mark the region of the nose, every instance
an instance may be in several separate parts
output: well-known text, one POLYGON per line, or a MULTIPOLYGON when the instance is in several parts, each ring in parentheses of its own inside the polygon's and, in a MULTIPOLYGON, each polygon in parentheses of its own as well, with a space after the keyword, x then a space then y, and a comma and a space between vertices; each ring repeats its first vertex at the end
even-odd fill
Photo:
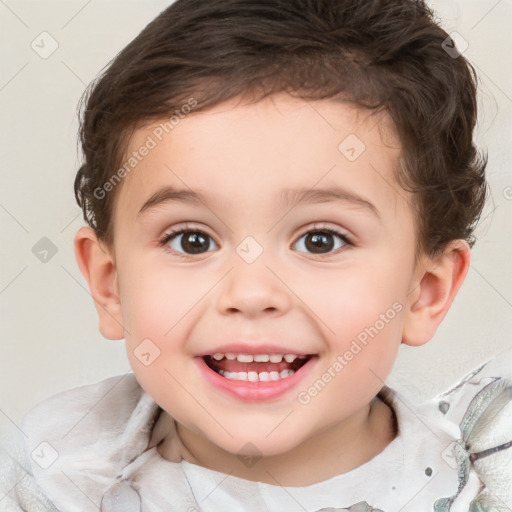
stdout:
POLYGON ((261 256, 254 263, 248 263, 239 258, 233 261, 234 265, 232 269, 220 283, 221 290, 217 299, 217 308, 220 313, 226 315, 238 314, 250 318, 256 318, 261 315, 271 314, 277 317, 284 314, 291 308, 291 293, 286 284, 286 280, 274 269, 269 267, 261 256))

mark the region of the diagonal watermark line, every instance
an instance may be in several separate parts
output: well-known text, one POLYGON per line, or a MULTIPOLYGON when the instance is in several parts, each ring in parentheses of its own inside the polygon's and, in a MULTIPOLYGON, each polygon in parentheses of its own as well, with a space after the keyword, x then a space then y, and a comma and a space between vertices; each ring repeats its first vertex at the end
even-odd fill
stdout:
POLYGON ((490 78, 488 74, 483 71, 483 69, 473 62, 474 67, 478 69, 478 71, 486 77, 510 102, 512 102, 512 98, 501 88, 499 87, 495 81, 490 78))
POLYGON ((266 266, 269 270, 269 271, 273 273, 275 277, 277 277, 298 300, 314 314, 332 334, 336 335, 336 334, 319 316, 303 301, 274 271, 267 265, 266 266))
POLYGON ((61 59, 61 63, 77 78, 84 86, 87 86, 86 82, 72 69, 71 69, 69 65, 67 64, 62 60, 61 59))
POLYGON ((368 132, 370 132, 382 121, 380 117, 378 116, 378 112, 377 114, 377 119, 373 125, 368 129, 368 132))
POLYGON ((471 30, 475 29, 496 7, 504 0, 498 0, 496 4, 485 14, 480 18, 480 20, 475 23, 476 24, 471 27, 471 30))
POLYGON ((28 267, 28 265, 26 265, 9 283, 1 290, 0 291, 0 295, 19 277, 28 267))
POLYGON ((402 195, 387 179, 375 168, 373 164, 370 163, 369 165, 378 176, 396 193, 400 198, 406 202, 406 204, 410 205, 409 200, 402 195))
MULTIPOLYGON (((495 109, 493 112, 489 112, 493 115, 492 121, 488 122, 488 117, 481 116, 481 119, 477 120, 475 137, 475 141, 479 143, 494 125, 500 113, 499 104, 494 95, 490 93, 489 98, 489 103, 491 98, 494 102, 495 109)), ((478 109, 483 112, 484 106, 478 107, 478 109)), ((490 107, 487 107, 489 110, 490 111, 490 107)))
POLYGON ((96 509, 101 512, 100 508, 99 507, 87 494, 63 471, 62 472, 62 473, 70 482, 72 484, 89 500, 96 509))
POLYGON ((113 316, 103 305, 96 301, 88 289, 79 282, 71 272, 66 269, 62 264, 61 267, 79 286, 93 299, 94 303, 100 306, 117 324, 123 328, 123 331, 130 335, 131 335, 130 331, 113 316))
MULTIPOLYGON (((298 202, 296 204, 291 206, 267 231, 267 235, 276 225, 280 223, 285 216, 286 216, 297 206, 298 202)), ((310 191, 314 189, 318 184, 321 181, 336 167, 336 164, 333 164, 325 174, 319 178, 315 184, 309 189, 310 191)))
MULTIPOLYGON (((435 437, 439 438, 439 436, 432 430, 428 424, 423 421, 421 417, 420 417, 397 395, 395 395, 398 400, 411 412, 411 414, 415 416, 435 437)), ((367 369, 383 384, 381 385, 385 385, 385 383, 371 368, 367 369)))
POLYGON ((14 10, 5 3, 4 0, 0 0, 0 3, 4 5, 26 28, 30 28, 29 27, 19 15, 14 12, 14 10))
POLYGON ((180 322, 201 300, 203 300, 206 295, 216 286, 220 283, 220 281, 235 267, 231 267, 219 280, 196 301, 182 316, 163 336, 167 336, 172 329, 180 322))
POLYGON ((12 214, 0 203, 0 207, 19 225, 28 235, 29 232, 19 220, 12 214))
POLYGON ((493 498, 500 502, 500 505, 496 512, 505 512, 507 511, 512 512, 512 508, 511 508, 498 496, 493 492, 492 491, 491 492, 487 486, 485 489, 486 490, 493 496, 493 498))
POLYGON ((440 473, 438 472, 427 481, 425 485, 420 488, 422 489, 420 489, 400 508, 398 512, 400 512, 402 510, 414 499, 422 492, 424 488, 428 486, 440 473))
POLYGON ((488 285, 505 301, 508 305, 512 307, 512 303, 494 286, 483 276, 481 272, 478 271, 474 265, 471 265, 471 267, 488 285))
POLYGON ((264 437, 267 438, 283 423, 294 411, 295 410, 291 410, 273 429, 264 437))
POLYGON ((5 417, 6 418, 26 437, 28 438, 27 434, 6 414, 2 409, 0 409, 0 413, 2 413, 5 417))
POLYGON ((18 76, 29 63, 28 61, 9 79, 1 88, 0 86, 0 92, 13 80, 18 76))
MULTIPOLYGON (((477 223, 474 228, 474 235, 476 236, 478 232, 478 240, 481 236, 479 233, 483 230, 485 226, 484 224, 487 219, 494 214, 495 211, 499 208, 499 204, 495 204, 493 199, 493 204, 494 206, 492 210, 487 213, 484 217, 480 217, 477 222, 477 223)), ((491 198, 492 200, 492 196, 490 196, 491 198)))
MULTIPOLYGON (((0 504, 14 489, 18 487, 18 486, 26 477, 33 478, 33 475, 26 470, 17 460, 4 450, 7 454, 25 474, 0 498, 0 504)), ((48 510, 48 506, 49 506, 47 501, 42 501, 41 495, 35 495, 31 494, 30 498, 38 503, 41 507, 36 509, 39 510, 48 510)), ((36 510, 32 508, 31 508, 30 510, 36 510)), ((18 504, 18 501, 15 502, 18 504)), ((11 510, 11 508, 8 509, 11 510)))
MULTIPOLYGON (((232 471, 231 473, 227 474, 205 497, 200 500, 202 502, 206 500, 213 492, 221 486, 228 477, 232 475, 232 471)), ((189 509, 191 512, 195 509, 189 509)))
MULTIPOLYGON (((326 122, 335 132, 337 130, 336 129, 318 110, 312 105, 310 101, 306 100, 307 99, 301 97, 302 101, 306 102, 311 109, 314 110, 317 115, 322 118, 322 120, 326 122)), ((285 80, 285 81, 287 85, 287 90, 290 94, 293 92, 297 92, 298 88, 292 84, 287 80, 285 80)), ((270 98, 275 108, 282 114, 282 113, 278 107, 272 96, 270 98)))
POLYGON ((321 113, 308 101, 304 100, 310 107, 311 108, 316 112, 318 116, 322 118, 325 122, 327 124, 335 131, 336 131, 336 129, 321 113))
POLYGON ((17 482, 13 488, 17 485, 18 485, 21 480, 26 476, 29 475, 29 471, 24 467, 16 457, 16 456, 11 455, 4 447, 0 447, 1 448, 1 452, 7 454, 7 455, 15 464, 15 465, 25 473, 21 479, 17 482))
MULTIPOLYGON (((225 227, 232 233, 232 229, 207 205, 205 203, 201 202, 225 227)), ((183 179, 174 172, 168 165, 164 163, 164 166, 187 188, 192 191, 192 189, 185 183, 183 179)))
POLYGON ((82 212, 81 211, 75 215, 72 220, 68 222, 64 228, 60 231, 61 234, 77 219, 80 215, 81 217, 82 212))
POLYGON ((62 438, 63 439, 72 432, 77 425, 82 422, 99 403, 118 385, 125 377, 131 373, 130 371, 125 374, 103 395, 86 413, 86 414, 75 423, 62 438))
MULTIPOLYGON (((420 280, 420 282, 413 288, 408 292, 406 297, 408 297, 417 289, 421 286, 422 280, 420 280)), ((437 269, 439 265, 438 264, 434 264, 434 266, 428 269, 426 273, 432 273, 437 269)))
POLYGON ((497 203, 492 210, 493 211, 491 211, 485 215, 485 217, 479 220, 478 223, 480 225, 484 223, 487 218, 493 214, 499 206, 497 203))
POLYGON ((8 490, 0 499, 0 504, 20 483, 20 482, 28 476, 30 476, 29 475, 24 468, 22 468, 25 472, 25 474, 8 490))
POLYGON ((284 486, 267 470, 265 470, 268 475, 276 482, 278 486, 280 486, 282 490, 286 492, 305 512, 307 512, 307 509, 304 508, 300 502, 298 502, 296 498, 287 490, 285 486, 284 486))
POLYGON ((173 378, 178 385, 180 385, 183 390, 202 408, 230 437, 234 437, 233 436, 215 417, 198 401, 196 397, 189 392, 169 371, 165 368, 164 369, 169 376, 173 378))
POLYGON ((83 11, 83 9, 93 0, 88 0, 70 19, 60 28, 63 29, 72 21, 72 20, 76 18, 76 16, 83 11))

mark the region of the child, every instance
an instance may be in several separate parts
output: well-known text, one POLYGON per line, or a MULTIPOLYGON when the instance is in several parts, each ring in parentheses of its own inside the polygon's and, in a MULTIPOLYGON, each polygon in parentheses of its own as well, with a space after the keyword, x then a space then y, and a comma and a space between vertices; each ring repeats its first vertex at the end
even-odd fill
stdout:
POLYGON ((75 193, 89 226, 79 229, 74 242, 78 264, 89 285, 98 312, 100 332, 108 339, 125 339, 132 373, 64 392, 39 404, 23 418, 24 444, 4 462, 2 510, 135 512, 174 511, 498 511, 512 508, 512 396, 510 359, 481 366, 450 391, 416 407, 385 385, 401 343, 417 347, 431 340, 468 272, 473 230, 486 199, 485 162, 471 140, 476 118, 476 80, 474 72, 423 2, 408 0, 176 0, 116 57, 87 97, 80 132, 85 160, 76 177, 75 193))

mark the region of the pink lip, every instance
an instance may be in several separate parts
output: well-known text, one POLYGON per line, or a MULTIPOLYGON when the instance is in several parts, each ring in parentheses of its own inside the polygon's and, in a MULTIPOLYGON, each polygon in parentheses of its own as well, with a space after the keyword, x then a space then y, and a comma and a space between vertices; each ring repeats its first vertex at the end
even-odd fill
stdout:
POLYGON ((255 346, 254 344, 246 343, 239 343, 235 344, 229 344, 220 346, 214 349, 208 349, 210 350, 196 355, 202 357, 208 355, 212 355, 216 353, 229 353, 253 355, 260 354, 294 354, 300 356, 310 355, 314 352, 307 352, 297 351, 296 349, 286 348, 282 346, 270 345, 266 344, 255 346))
MULTIPOLYGON (((205 379, 215 388, 238 399, 249 402, 254 402, 275 399, 297 385, 300 382, 309 374, 316 362, 317 357, 313 357, 292 375, 286 378, 275 381, 258 382, 230 380, 222 376, 209 368, 202 357, 195 357, 194 360, 205 379)), ((276 353, 284 353, 279 351, 276 353)), ((269 353, 264 351, 263 353, 269 353)))

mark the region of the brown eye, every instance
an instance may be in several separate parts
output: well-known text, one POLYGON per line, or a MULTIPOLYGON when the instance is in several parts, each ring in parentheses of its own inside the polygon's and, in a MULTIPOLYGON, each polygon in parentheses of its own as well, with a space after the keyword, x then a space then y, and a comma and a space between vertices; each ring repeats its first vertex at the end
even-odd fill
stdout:
POLYGON ((190 255, 197 254, 201 254, 210 250, 211 245, 217 245, 213 241, 210 236, 200 231, 184 230, 167 235, 162 244, 170 247, 174 251, 190 255))
POLYGON ((333 230, 320 230, 316 231, 311 231, 302 236, 296 243, 300 252, 309 252, 313 254, 325 254, 341 248, 350 243, 347 237, 333 230))

